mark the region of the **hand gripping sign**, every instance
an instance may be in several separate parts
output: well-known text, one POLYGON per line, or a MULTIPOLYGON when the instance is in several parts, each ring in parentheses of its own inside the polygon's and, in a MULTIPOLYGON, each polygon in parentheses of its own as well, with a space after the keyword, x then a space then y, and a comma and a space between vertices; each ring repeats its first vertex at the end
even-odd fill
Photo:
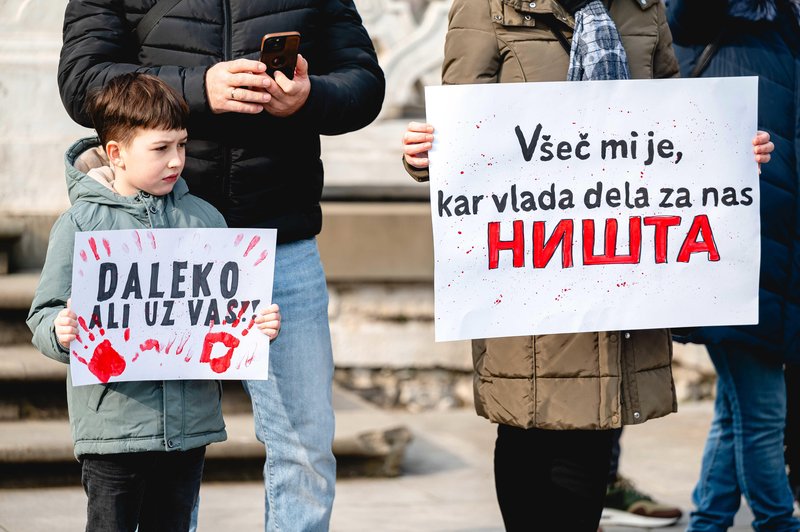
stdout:
POLYGON ((76 233, 72 286, 72 308, 79 318, 78 336, 70 345, 72 383, 78 385, 122 381, 188 379, 267 379, 269 339, 254 328, 257 312, 271 303, 276 233, 271 229, 142 229, 76 233))

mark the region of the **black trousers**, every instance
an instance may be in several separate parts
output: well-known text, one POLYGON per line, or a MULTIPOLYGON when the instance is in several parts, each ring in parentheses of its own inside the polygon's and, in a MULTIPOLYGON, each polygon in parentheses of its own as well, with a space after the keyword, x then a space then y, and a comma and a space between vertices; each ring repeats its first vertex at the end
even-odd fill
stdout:
POLYGON ((185 532, 189 530, 192 509, 198 496, 203 470, 205 446, 187 451, 127 453, 102 455, 85 455, 81 457, 83 486, 88 497, 86 532, 134 532, 138 528, 138 532, 185 532))
POLYGON ((510 532, 524 531, 561 532, 596 532, 602 511, 609 472, 613 432, 609 430, 562 430, 525 429, 499 424, 494 458, 496 492, 506 530, 510 532))

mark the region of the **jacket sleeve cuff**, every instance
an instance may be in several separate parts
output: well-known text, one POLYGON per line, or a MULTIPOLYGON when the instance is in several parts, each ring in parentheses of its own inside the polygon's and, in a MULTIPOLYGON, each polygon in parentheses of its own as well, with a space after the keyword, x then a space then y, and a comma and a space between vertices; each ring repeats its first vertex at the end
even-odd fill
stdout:
POLYGON ((184 78, 184 97, 190 109, 190 114, 194 114, 201 113, 205 114, 210 113, 210 109, 207 97, 206 86, 205 82, 206 78, 206 74, 210 66, 203 66, 201 67, 194 67, 188 68, 183 72, 184 78))
POLYGON ((429 168, 418 168, 411 165, 405 160, 405 157, 402 157, 403 164, 406 171, 412 178, 418 182, 425 182, 429 181, 429 168))

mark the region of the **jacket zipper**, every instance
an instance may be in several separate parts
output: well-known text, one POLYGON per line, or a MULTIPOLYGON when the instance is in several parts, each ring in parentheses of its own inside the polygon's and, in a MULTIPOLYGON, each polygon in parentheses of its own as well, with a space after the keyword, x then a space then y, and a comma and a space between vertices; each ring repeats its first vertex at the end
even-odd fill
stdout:
MULTIPOLYGON (((221 191, 223 195, 224 203, 226 208, 230 197, 230 157, 228 147, 223 143, 221 146, 222 157, 221 162, 221 191)), ((231 60, 232 27, 230 8, 230 0, 223 0, 223 23, 224 27, 223 52, 223 61, 231 60)))
POLYGON ((225 34, 223 42, 223 61, 227 61, 231 59, 230 54, 230 47, 232 40, 232 30, 230 22, 230 0, 223 0, 223 22, 225 34))

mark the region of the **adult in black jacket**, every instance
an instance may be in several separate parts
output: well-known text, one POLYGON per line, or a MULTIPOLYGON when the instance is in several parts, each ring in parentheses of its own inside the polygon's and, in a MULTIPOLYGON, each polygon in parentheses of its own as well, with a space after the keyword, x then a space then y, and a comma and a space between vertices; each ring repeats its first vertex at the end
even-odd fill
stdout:
POLYGON ((783 434, 787 401, 783 377, 784 362, 800 362, 800 184, 798 177, 800 143, 800 0, 669 0, 669 21, 682 74, 689 76, 702 57, 709 57, 702 76, 759 76, 759 128, 769 132, 776 148, 771 163, 763 166, 760 178, 761 221, 761 264, 758 325, 750 326, 699 328, 683 339, 706 344, 718 373, 714 420, 707 440, 700 477, 692 498, 697 509, 692 513, 688 531, 723 530, 731 526, 743 494, 754 514, 754 530, 800 530, 800 521, 792 517, 793 501, 786 477, 783 452, 783 434))
POLYGON ((282 334, 271 346, 269 380, 246 382, 253 404, 257 437, 266 444, 265 480, 266 530, 327 530, 334 492, 335 462, 331 449, 334 429, 331 389, 333 366, 327 317, 327 291, 314 237, 321 229, 320 199, 323 182, 319 135, 341 134, 364 127, 378 115, 386 86, 373 47, 352 0, 284 0, 280 2, 233 0, 184 0, 176 2, 140 40, 135 29, 157 0, 70 0, 66 9, 58 79, 62 100, 72 119, 85 126, 91 126, 83 109, 87 93, 120 73, 142 71, 157 75, 184 96, 190 107, 189 139, 184 175, 193 193, 209 201, 223 213, 230 227, 270 227, 278 230, 273 301, 280 305, 284 319, 282 334), (292 81, 278 73, 273 80, 264 73, 266 67, 256 60, 263 34, 294 30, 301 33, 300 59, 292 81))

